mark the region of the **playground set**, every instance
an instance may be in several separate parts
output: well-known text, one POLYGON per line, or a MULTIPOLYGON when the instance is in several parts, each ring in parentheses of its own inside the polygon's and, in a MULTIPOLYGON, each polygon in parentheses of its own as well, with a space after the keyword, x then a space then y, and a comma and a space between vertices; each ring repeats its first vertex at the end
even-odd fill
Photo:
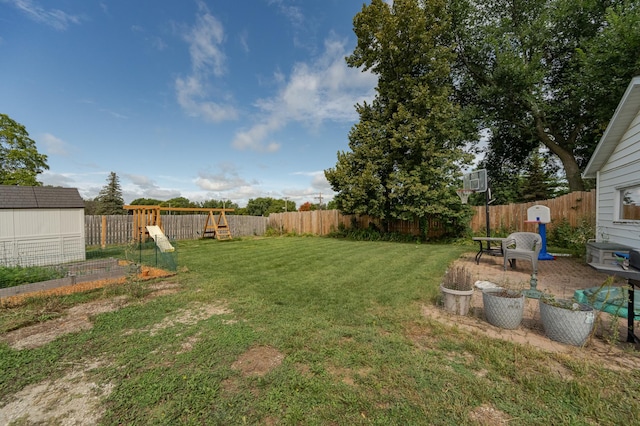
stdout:
POLYGON ((235 209, 205 208, 196 208, 174 207, 135 205, 125 205, 124 209, 133 211, 133 239, 137 242, 144 242, 149 236, 156 242, 161 251, 170 251, 174 250, 164 233, 164 229, 162 223, 161 211, 178 212, 208 212, 202 234, 203 237, 210 236, 219 240, 228 240, 232 239, 230 230, 225 213, 233 211, 235 209))

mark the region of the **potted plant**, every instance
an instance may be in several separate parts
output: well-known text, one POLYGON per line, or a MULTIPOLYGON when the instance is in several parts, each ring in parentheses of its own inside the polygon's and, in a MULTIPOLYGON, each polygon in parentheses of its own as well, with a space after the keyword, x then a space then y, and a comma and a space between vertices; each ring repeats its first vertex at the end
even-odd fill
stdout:
POLYGON ((522 320, 524 312, 525 296, 523 292, 501 288, 488 288, 483 290, 483 303, 485 316, 488 322, 495 326, 506 329, 514 329, 518 328, 522 320))
POLYGON ((464 267, 455 267, 447 270, 440 288, 442 295, 444 308, 449 312, 461 315, 466 315, 469 310, 472 295, 474 290, 472 278, 470 272, 464 267))
POLYGON ((564 299, 556 299, 552 296, 546 295, 542 295, 539 300, 540 315, 542 323, 546 336, 552 340, 567 344, 578 346, 584 345, 592 331, 594 326, 595 317, 593 308, 587 305, 574 300, 564 299))

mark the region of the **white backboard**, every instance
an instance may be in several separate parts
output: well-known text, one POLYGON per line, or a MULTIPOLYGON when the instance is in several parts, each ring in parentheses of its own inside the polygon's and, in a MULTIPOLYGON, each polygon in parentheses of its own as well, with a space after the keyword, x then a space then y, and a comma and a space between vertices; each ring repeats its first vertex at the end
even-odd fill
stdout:
POLYGON ((463 176, 463 189, 467 189, 472 190, 476 192, 483 192, 487 191, 488 187, 487 178, 487 173, 486 169, 481 169, 476 171, 468 173, 463 176))
POLYGON ((551 221, 550 209, 548 207, 541 205, 535 205, 527 209, 527 221, 534 222, 545 223, 550 223, 551 221))

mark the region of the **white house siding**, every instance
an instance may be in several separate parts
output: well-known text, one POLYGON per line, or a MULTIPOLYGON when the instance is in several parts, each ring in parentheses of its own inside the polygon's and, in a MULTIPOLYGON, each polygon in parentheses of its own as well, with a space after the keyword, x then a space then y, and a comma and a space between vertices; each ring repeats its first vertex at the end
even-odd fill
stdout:
POLYGON ((9 209, 0 211, 0 264, 7 266, 21 265, 19 266, 51 265, 85 260, 84 233, 84 215, 81 209, 9 209))
POLYGON ((13 220, 14 215, 12 210, 0 210, 0 265, 6 265, 13 264, 15 241, 13 234, 14 225, 13 220))
POLYGON ((620 204, 619 191, 622 187, 640 184, 640 110, 607 161, 600 170, 598 175, 597 240, 614 242, 640 249, 640 221, 628 221, 624 222, 618 221, 620 204))

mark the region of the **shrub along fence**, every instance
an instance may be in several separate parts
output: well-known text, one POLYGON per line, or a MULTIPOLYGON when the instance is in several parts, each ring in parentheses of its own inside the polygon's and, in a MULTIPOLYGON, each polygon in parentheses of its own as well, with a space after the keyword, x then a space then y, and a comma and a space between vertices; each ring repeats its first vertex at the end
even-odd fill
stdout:
MULTIPOLYGON (((550 208, 552 221, 546 228, 550 230, 565 218, 572 227, 580 226, 582 221, 587 220, 591 226, 595 226, 595 191, 590 192, 574 192, 555 199, 519 204, 489 206, 490 227, 493 236, 497 231, 506 232, 524 231, 537 232, 537 225, 525 223, 527 216, 527 209, 534 205, 544 205, 550 208)), ((359 229, 366 229, 372 224, 382 229, 381 220, 364 215, 343 215, 337 210, 273 213, 268 218, 268 226, 282 233, 290 233, 326 235, 342 226, 346 228, 355 227, 359 229)), ((486 233, 486 206, 473 206, 474 214, 470 224, 473 234, 486 233)), ((420 235, 419 221, 392 221, 391 226, 391 231, 412 235, 420 235)), ((444 226, 434 220, 428 224, 428 237, 435 238, 444 235, 444 226)))
MULTIPOLYGON (((373 225, 379 229, 383 229, 382 220, 366 215, 345 215, 336 210, 316 210, 316 211, 271 213, 268 218, 268 226, 282 233, 291 233, 325 235, 337 230, 342 226, 349 228, 366 229, 373 225)), ((410 235, 420 236, 420 224, 418 220, 410 221, 395 220, 390 223, 390 231, 410 235)), ((427 237, 436 238, 442 236, 445 230, 443 225, 435 220, 430 220, 427 226, 427 237)))
MULTIPOLYGON (((133 238, 133 215, 110 215, 106 216, 94 215, 86 215, 85 220, 85 240, 87 246, 101 245, 103 234, 105 245, 129 243, 133 238)), ((170 240, 179 240, 196 239, 201 238, 208 214, 170 215, 162 215, 162 223, 165 234, 170 240)), ((232 237, 262 235, 266 232, 268 219, 264 217, 236 215, 225 214, 232 237)))

